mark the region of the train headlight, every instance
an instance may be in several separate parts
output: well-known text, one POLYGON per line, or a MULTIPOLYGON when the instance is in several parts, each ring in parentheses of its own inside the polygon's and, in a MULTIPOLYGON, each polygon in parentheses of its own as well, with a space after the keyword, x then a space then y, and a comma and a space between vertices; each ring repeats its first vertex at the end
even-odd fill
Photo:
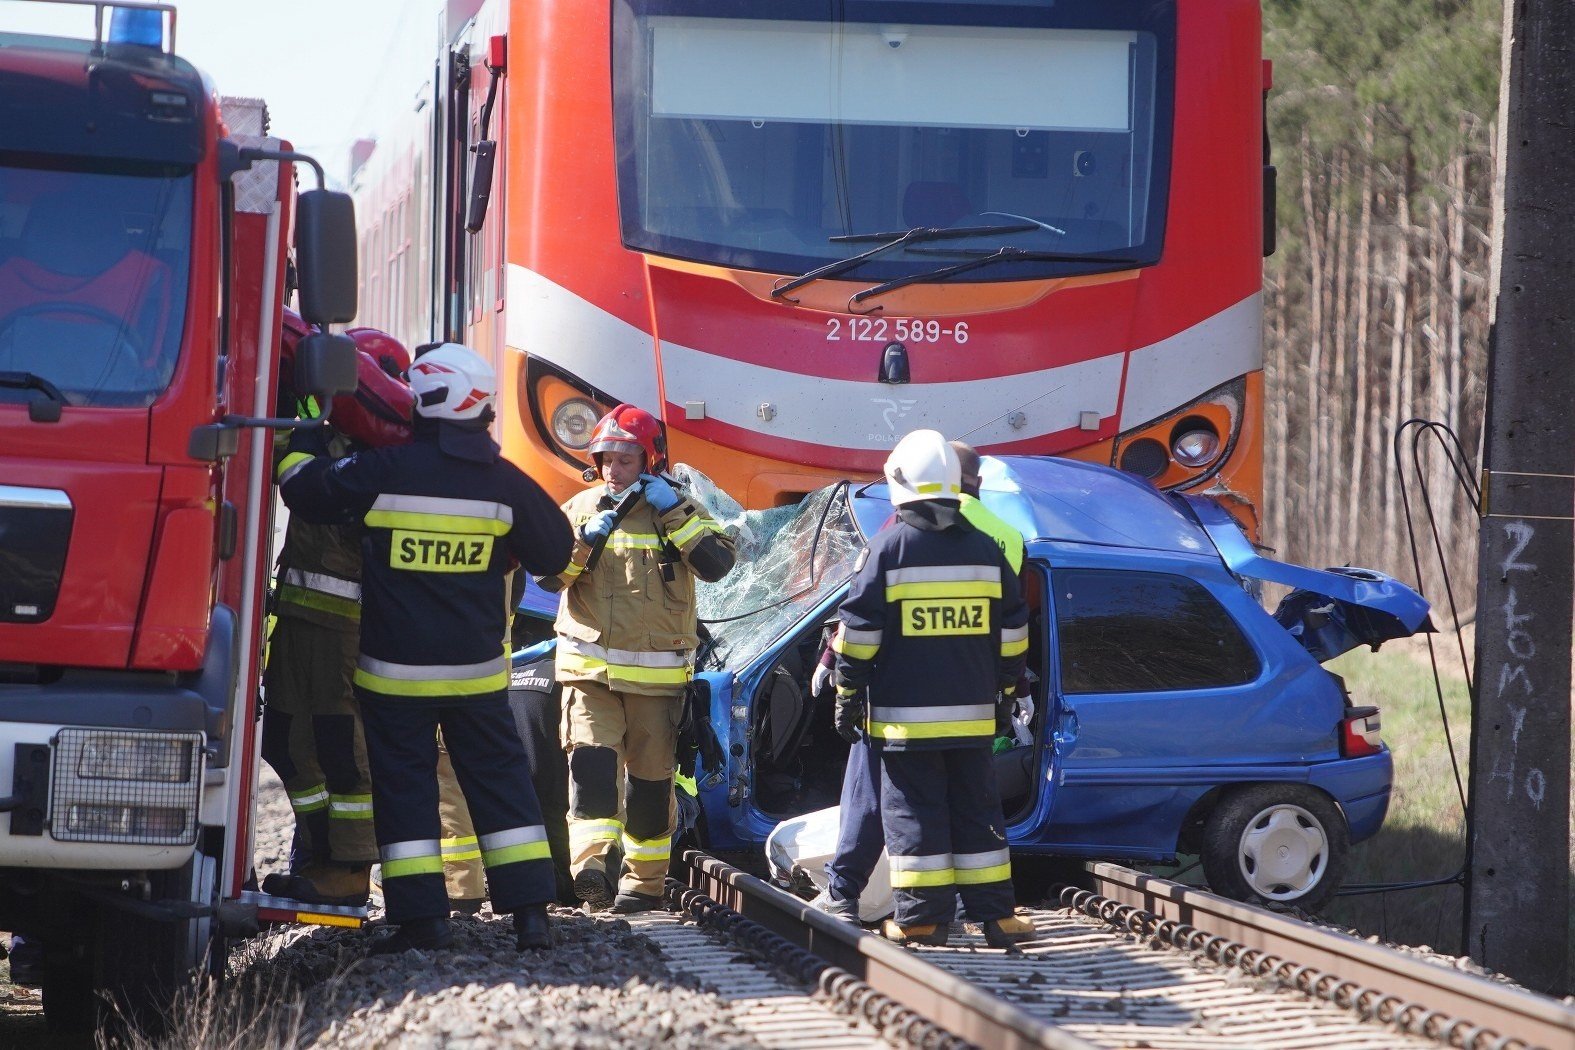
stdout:
POLYGON ((593 431, 600 417, 596 405, 583 398, 574 397, 564 401, 552 412, 550 426, 554 439, 566 448, 577 451, 585 449, 590 442, 593 431))
POLYGON ((1217 431, 1205 421, 1194 418, 1185 421, 1176 430, 1171 443, 1171 454, 1178 463, 1190 468, 1200 468, 1212 462, 1219 455, 1221 444, 1217 431))

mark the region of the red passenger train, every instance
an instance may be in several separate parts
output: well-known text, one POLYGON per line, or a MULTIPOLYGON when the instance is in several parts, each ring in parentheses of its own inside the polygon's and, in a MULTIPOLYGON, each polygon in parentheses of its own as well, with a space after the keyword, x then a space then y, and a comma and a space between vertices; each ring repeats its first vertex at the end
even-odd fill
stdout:
POLYGON ((578 484, 594 419, 620 400, 661 408, 675 459, 697 465, 750 507, 788 502, 836 477, 877 474, 889 447, 907 430, 929 426, 991 452, 1057 454, 1122 466, 1164 487, 1229 494, 1243 524, 1256 531, 1262 464, 1261 257, 1271 244, 1260 11, 1256 0, 821 0, 448 0, 434 69, 409 126, 386 134, 354 177, 363 229, 363 320, 411 339, 460 338, 493 355, 503 380, 500 435, 508 455, 563 495, 578 484))

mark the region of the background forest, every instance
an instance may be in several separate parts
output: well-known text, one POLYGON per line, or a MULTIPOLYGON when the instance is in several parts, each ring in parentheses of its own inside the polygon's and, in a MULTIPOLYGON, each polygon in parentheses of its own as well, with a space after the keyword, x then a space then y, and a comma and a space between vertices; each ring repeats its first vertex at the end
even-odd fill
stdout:
MULTIPOLYGON (((1471 461, 1477 461, 1482 426, 1502 0, 1264 0, 1264 53, 1275 65, 1268 114, 1273 161, 1278 167, 1278 251, 1266 263, 1265 541, 1289 560, 1311 565, 1364 564, 1413 579, 1402 494, 1418 515, 1418 538, 1426 544, 1428 526, 1416 484, 1403 485, 1391 448, 1397 426, 1414 417, 1440 421, 1457 431, 1471 461)), ((1467 610, 1474 604, 1476 518, 1457 490, 1447 462, 1435 446, 1423 452, 1421 478, 1429 487, 1457 598, 1467 610)), ((1447 619, 1442 580, 1424 548, 1421 584, 1447 619)), ((1408 437, 1403 458, 1407 480, 1413 471, 1408 437)))

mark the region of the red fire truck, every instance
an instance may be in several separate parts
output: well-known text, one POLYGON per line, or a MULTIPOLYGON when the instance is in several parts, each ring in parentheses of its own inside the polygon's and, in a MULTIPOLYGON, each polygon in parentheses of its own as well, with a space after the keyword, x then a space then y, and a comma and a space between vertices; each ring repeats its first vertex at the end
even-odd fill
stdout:
MULTIPOLYGON (((355 315, 354 217, 349 197, 321 189, 322 169, 270 136, 261 101, 218 99, 200 72, 174 54, 175 11, 170 5, 97 0, 53 0, 91 8, 94 28, 88 40, 0 33, 0 419, 0 926, 41 944, 44 1008, 52 1027, 90 1023, 106 999, 137 1012, 155 1010, 195 970, 224 967, 224 938, 256 928, 256 903, 247 895, 257 757, 257 675, 271 541, 270 428, 292 425, 274 416, 281 311, 295 273, 301 313, 325 329, 355 315), (319 189, 296 193, 295 161, 315 167, 319 189)), ((295 388, 326 397, 355 387, 353 344, 327 333, 302 342, 293 361, 295 388)))

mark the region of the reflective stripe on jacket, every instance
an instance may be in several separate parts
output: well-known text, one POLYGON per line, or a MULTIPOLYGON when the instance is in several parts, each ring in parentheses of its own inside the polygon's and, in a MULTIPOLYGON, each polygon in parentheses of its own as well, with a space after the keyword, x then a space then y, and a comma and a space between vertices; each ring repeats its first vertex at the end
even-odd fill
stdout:
POLYGON ((868 734, 893 750, 988 745, 994 736, 996 693, 1014 687, 1027 653, 1027 611, 1018 576, 993 538, 965 521, 957 506, 929 501, 900 509, 896 519, 873 536, 839 612, 840 623, 832 639, 839 691, 868 688, 868 734))
POLYGON ((563 508, 576 535, 571 564, 556 580, 564 590, 555 629, 560 638, 556 667, 559 682, 597 681, 619 691, 661 695, 679 692, 693 675, 692 653, 697 645, 694 576, 718 578, 731 568, 734 548, 731 540, 697 502, 682 492, 678 505, 660 516, 639 496, 606 542, 592 571, 584 571, 592 549, 579 538, 579 527, 591 517, 616 505, 600 484, 571 498, 563 508))

